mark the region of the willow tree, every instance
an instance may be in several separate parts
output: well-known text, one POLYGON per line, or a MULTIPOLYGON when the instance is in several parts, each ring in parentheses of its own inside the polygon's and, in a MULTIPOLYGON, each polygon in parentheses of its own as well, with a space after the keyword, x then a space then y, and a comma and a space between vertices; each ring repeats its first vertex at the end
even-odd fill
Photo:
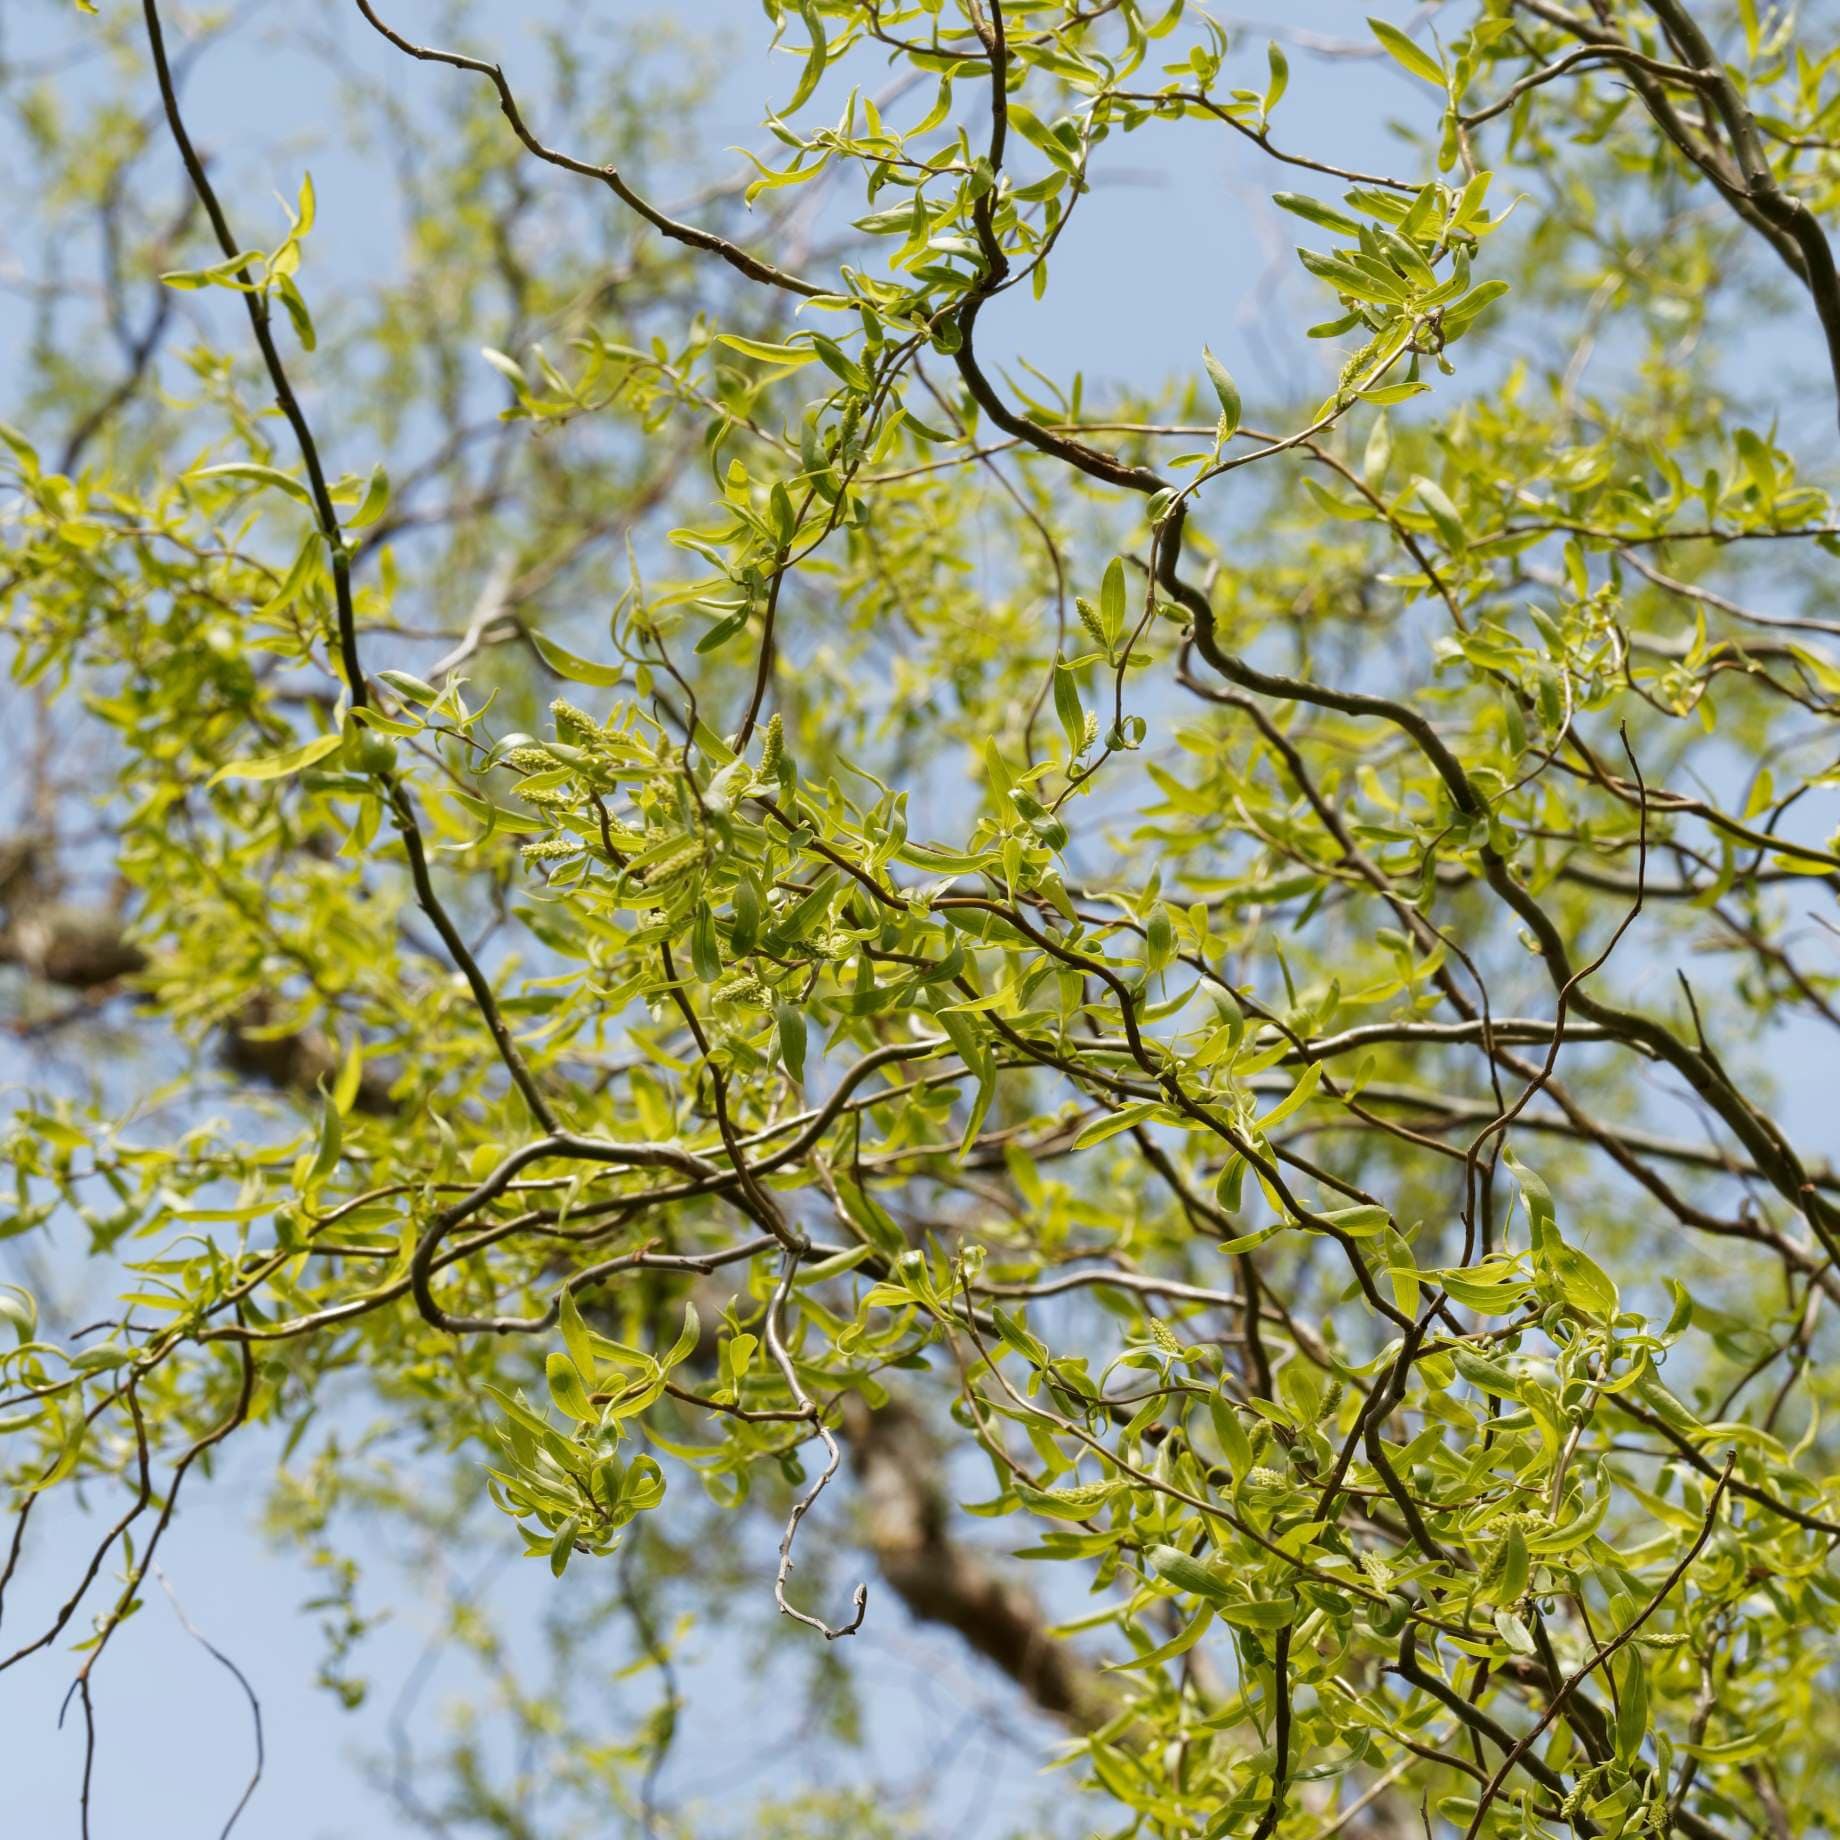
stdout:
MULTIPOLYGON (((509 1833, 697 1832, 708 1811, 656 1793, 679 1711, 672 1614, 743 1614, 835 1697, 866 1618, 944 1624, 1062 1730, 1051 1822, 1068 1832, 1170 1836, 1808 1834, 1830 1831, 1840 1519, 1823 1306, 1840 1295, 1840 1179, 1817 1152, 1838 1002, 1834 381, 1840 40, 1747 0, 1455 0, 1353 42, 1403 127, 1386 174, 1316 157, 1283 51, 1174 0, 767 0, 753 51, 784 97, 743 179, 669 211, 643 180, 694 107, 555 38, 550 89, 526 95, 496 63, 494 8, 434 44, 360 0, 323 71, 398 184, 413 228, 400 271, 351 284, 304 175, 289 209, 231 186, 186 95, 178 9, 116 0, 82 28, 115 49, 119 96, 16 94, 59 234, 102 234, 102 318, 50 268, 28 404, 6 430, 6 602, 23 802, 2 892, 18 1025, 62 1049, 10 1122, 13 1251, 60 1245, 120 1298, 99 1322, 45 1321, 25 1287, 0 1292, 8 1582, 49 1574, 62 1609, 5 1644, 93 1709, 173 1520, 232 1443, 273 1454, 275 1524, 337 1568, 354 1517, 499 1530, 631 1613, 572 1630, 576 1652, 653 1664, 664 1697, 624 1730, 556 1688, 503 1713, 542 1737, 541 1781, 494 1786, 476 1753, 454 1755, 449 1819, 509 1833), (1263 347, 1316 358, 1306 400, 1208 352, 1150 354, 1168 386, 1127 396, 990 355, 992 308, 1025 354, 1032 314, 1072 313, 1054 274, 1109 163, 1192 157, 1206 135, 1257 149, 1321 321, 1266 311, 1263 347), (85 1543, 33 1532, 80 1493, 85 1543)), ((866 1834, 880 1817, 814 1802, 758 1819, 866 1834)))

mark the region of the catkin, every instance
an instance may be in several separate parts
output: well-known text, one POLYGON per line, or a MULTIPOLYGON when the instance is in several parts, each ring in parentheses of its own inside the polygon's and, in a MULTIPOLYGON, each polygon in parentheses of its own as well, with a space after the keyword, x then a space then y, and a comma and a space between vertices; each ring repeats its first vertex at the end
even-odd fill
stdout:
POLYGON ((700 862, 703 857, 703 845, 696 838, 685 838, 681 844, 675 846, 639 871, 639 880, 648 887, 655 886, 700 862))
POLYGON ((604 735, 601 726, 583 710, 564 699, 556 698, 549 706, 559 734, 564 734, 564 738, 580 744, 597 742, 604 735))

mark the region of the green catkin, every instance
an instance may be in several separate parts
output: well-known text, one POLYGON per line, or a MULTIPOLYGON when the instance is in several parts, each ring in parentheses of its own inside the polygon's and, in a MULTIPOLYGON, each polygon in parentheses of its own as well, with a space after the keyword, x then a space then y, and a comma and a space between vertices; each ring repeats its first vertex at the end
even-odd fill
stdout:
POLYGON ((1562 1819, 1570 1820, 1591 1796, 1600 1782, 1607 1782, 1611 1773, 1611 1766, 1606 1763, 1588 1766, 1580 1772, 1573 1787, 1560 1803, 1560 1814, 1562 1819))
POLYGON ((1509 1547, 1505 1538, 1496 1542, 1489 1552, 1479 1572, 1477 1581, 1479 1589, 1486 1591, 1501 1580, 1506 1570, 1509 1547))
POLYGON ((1500 1580, 1506 1570, 1511 1537, 1516 1531, 1524 1535, 1543 1531, 1546 1524, 1543 1516, 1526 1512, 1512 1512, 1498 1519, 1499 1535, 1487 1551, 1478 1575, 1478 1585, 1485 1590, 1500 1580))
POLYGON ((777 779, 784 752, 784 737, 782 716, 776 712, 771 717, 766 727, 760 769, 761 778, 777 779))
POLYGON ((604 738, 601 725, 584 711, 564 699, 559 698, 552 701, 549 707, 556 724, 559 736, 578 745, 593 743, 604 738))
POLYGON ((1357 386, 1359 381, 1381 342, 1383 334, 1376 334, 1354 353, 1343 366, 1338 378, 1338 395, 1345 393, 1357 386))
POLYGON ((1079 618, 1089 634, 1100 647, 1109 650, 1100 616, 1097 610, 1090 601, 1083 597, 1076 597, 1075 605, 1079 618))
POLYGON ((580 854, 585 846, 578 840, 557 837, 533 841, 522 846, 522 856, 527 863, 543 863, 567 860, 580 854))
POLYGON ((714 1000, 721 1002, 740 1002, 755 1007, 768 1007, 772 1001, 772 993, 762 981, 749 973, 732 978, 717 986, 713 993, 714 1000))
POLYGON ((647 887, 655 886, 702 861, 704 852, 702 843, 695 838, 685 838, 682 842, 643 868, 639 873, 639 880, 647 887))

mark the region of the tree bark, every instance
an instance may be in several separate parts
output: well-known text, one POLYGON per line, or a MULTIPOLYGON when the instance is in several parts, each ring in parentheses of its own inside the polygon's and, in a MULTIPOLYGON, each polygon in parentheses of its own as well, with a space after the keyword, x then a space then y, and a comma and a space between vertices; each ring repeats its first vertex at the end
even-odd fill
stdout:
POLYGON ((987 1555, 952 1538, 953 1504, 946 1486, 942 1451, 920 1415, 898 1402, 875 1410, 852 1398, 845 1407, 844 1426, 864 1512, 866 1539, 885 1580, 916 1619, 952 1629, 976 1652, 1005 1673, 1039 1709, 1077 1730, 1092 1730, 1119 1708, 1101 1673, 1066 1643, 1050 1634, 1043 1609, 1027 1586, 1005 1575, 987 1555))

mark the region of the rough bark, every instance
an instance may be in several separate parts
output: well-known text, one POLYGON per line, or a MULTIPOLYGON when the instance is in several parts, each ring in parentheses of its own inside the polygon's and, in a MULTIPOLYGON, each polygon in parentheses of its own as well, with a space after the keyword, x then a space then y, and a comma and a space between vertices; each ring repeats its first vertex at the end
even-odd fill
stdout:
POLYGON ((920 1415, 896 1402, 876 1411, 851 1400, 843 1420, 864 1515, 866 1539, 884 1578, 916 1619, 953 1629, 972 1649, 1006 1674, 1038 1708, 1078 1730, 1093 1729, 1118 1708, 1100 1672, 1049 1631, 1045 1613, 1029 1588, 1004 1573, 987 1555, 952 1537, 953 1502, 945 1484, 942 1452, 920 1415))

